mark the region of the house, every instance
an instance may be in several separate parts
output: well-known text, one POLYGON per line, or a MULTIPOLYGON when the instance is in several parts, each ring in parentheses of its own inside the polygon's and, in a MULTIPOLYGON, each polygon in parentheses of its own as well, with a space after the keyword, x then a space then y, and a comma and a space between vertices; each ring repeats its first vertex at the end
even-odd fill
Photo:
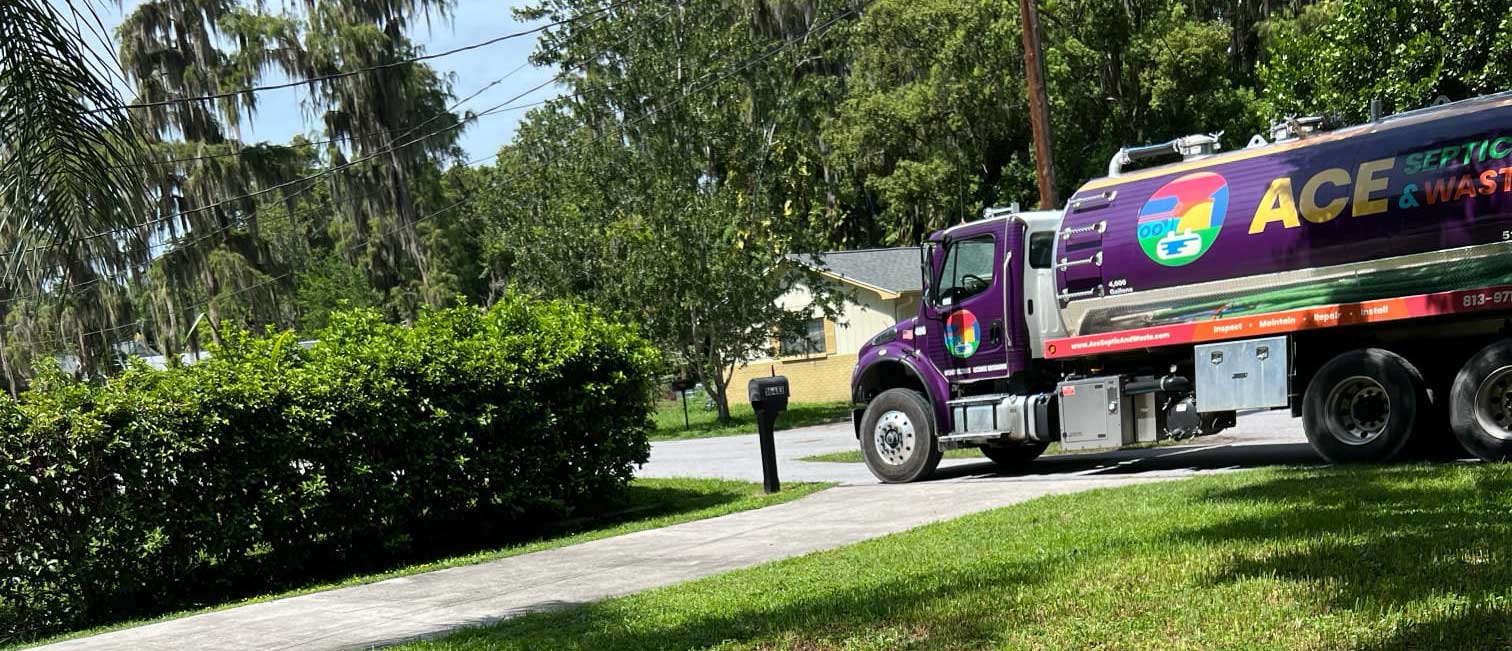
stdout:
MULTIPOLYGON (((777 342, 777 357, 751 360, 746 366, 736 369, 731 380, 729 397, 732 404, 746 403, 745 387, 750 378, 775 374, 788 376, 792 402, 817 402, 849 399, 850 379, 861 348, 876 333, 917 312, 921 291, 920 250, 915 247, 826 252, 816 261, 812 256, 793 256, 792 261, 815 268, 843 297, 839 314, 832 321, 816 313, 803 331, 783 338, 777 342)), ((810 289, 800 283, 777 300, 786 309, 800 311, 812 305, 810 289)))

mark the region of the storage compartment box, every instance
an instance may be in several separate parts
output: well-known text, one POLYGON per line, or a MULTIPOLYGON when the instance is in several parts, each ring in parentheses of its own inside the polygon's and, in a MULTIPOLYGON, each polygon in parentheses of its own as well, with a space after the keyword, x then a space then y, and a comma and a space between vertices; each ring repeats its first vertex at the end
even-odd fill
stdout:
POLYGON ((1135 431, 1132 400, 1122 395, 1122 379, 1116 375, 1067 381, 1058 385, 1062 439, 1062 448, 1071 450, 1117 447, 1134 442, 1135 431))
POLYGON ((1284 336, 1200 345, 1195 347, 1195 392, 1198 411, 1203 413, 1288 406, 1288 339, 1284 336))

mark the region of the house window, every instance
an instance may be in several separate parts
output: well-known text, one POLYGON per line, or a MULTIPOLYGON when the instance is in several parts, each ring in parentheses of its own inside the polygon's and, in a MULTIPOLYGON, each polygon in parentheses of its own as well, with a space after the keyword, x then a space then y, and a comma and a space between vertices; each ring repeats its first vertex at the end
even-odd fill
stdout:
POLYGON ((779 341, 779 355, 784 357, 810 355, 826 352, 826 346, 825 327, 823 319, 810 319, 800 326, 786 333, 779 341))

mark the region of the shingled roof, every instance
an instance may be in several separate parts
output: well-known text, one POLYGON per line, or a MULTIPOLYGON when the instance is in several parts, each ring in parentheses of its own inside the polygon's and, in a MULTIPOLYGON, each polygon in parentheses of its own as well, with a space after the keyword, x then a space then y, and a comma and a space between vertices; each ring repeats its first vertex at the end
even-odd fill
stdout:
POLYGON ((827 252, 819 255, 819 259, 812 255, 798 255, 792 257, 800 263, 817 269, 829 275, 864 286, 892 293, 916 292, 921 290, 920 252, 918 247, 889 248, 827 252))

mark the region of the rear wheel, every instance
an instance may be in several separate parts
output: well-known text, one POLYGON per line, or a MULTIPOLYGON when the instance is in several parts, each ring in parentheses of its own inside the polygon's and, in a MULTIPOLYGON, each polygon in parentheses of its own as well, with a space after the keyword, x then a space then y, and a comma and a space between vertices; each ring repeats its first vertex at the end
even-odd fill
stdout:
POLYGON ((1407 360, 1396 354, 1382 349, 1362 349, 1341 354, 1328 362, 1314 375, 1304 395, 1303 408, 1304 429, 1313 448, 1328 461, 1335 463, 1362 463, 1387 461, 1397 455, 1407 443, 1430 404, 1421 374, 1407 360))
POLYGON ((862 452, 868 468, 874 476, 885 483, 903 483, 917 481, 928 477, 939 464, 942 453, 936 439, 936 427, 932 409, 922 395, 913 390, 898 388, 885 391, 872 400, 865 411, 860 432, 862 452))
POLYGON ((1006 470, 1020 467, 1028 464, 1041 455, 1047 447, 1049 443, 1035 443, 1030 444, 1007 446, 985 446, 981 448, 982 453, 1001 468, 1006 470))
POLYGON ((1505 461, 1512 457, 1512 340, 1502 340, 1491 344, 1479 351, 1467 361, 1456 377, 1450 393, 1450 424, 1456 436, 1469 452, 1479 458, 1489 461, 1505 461))

